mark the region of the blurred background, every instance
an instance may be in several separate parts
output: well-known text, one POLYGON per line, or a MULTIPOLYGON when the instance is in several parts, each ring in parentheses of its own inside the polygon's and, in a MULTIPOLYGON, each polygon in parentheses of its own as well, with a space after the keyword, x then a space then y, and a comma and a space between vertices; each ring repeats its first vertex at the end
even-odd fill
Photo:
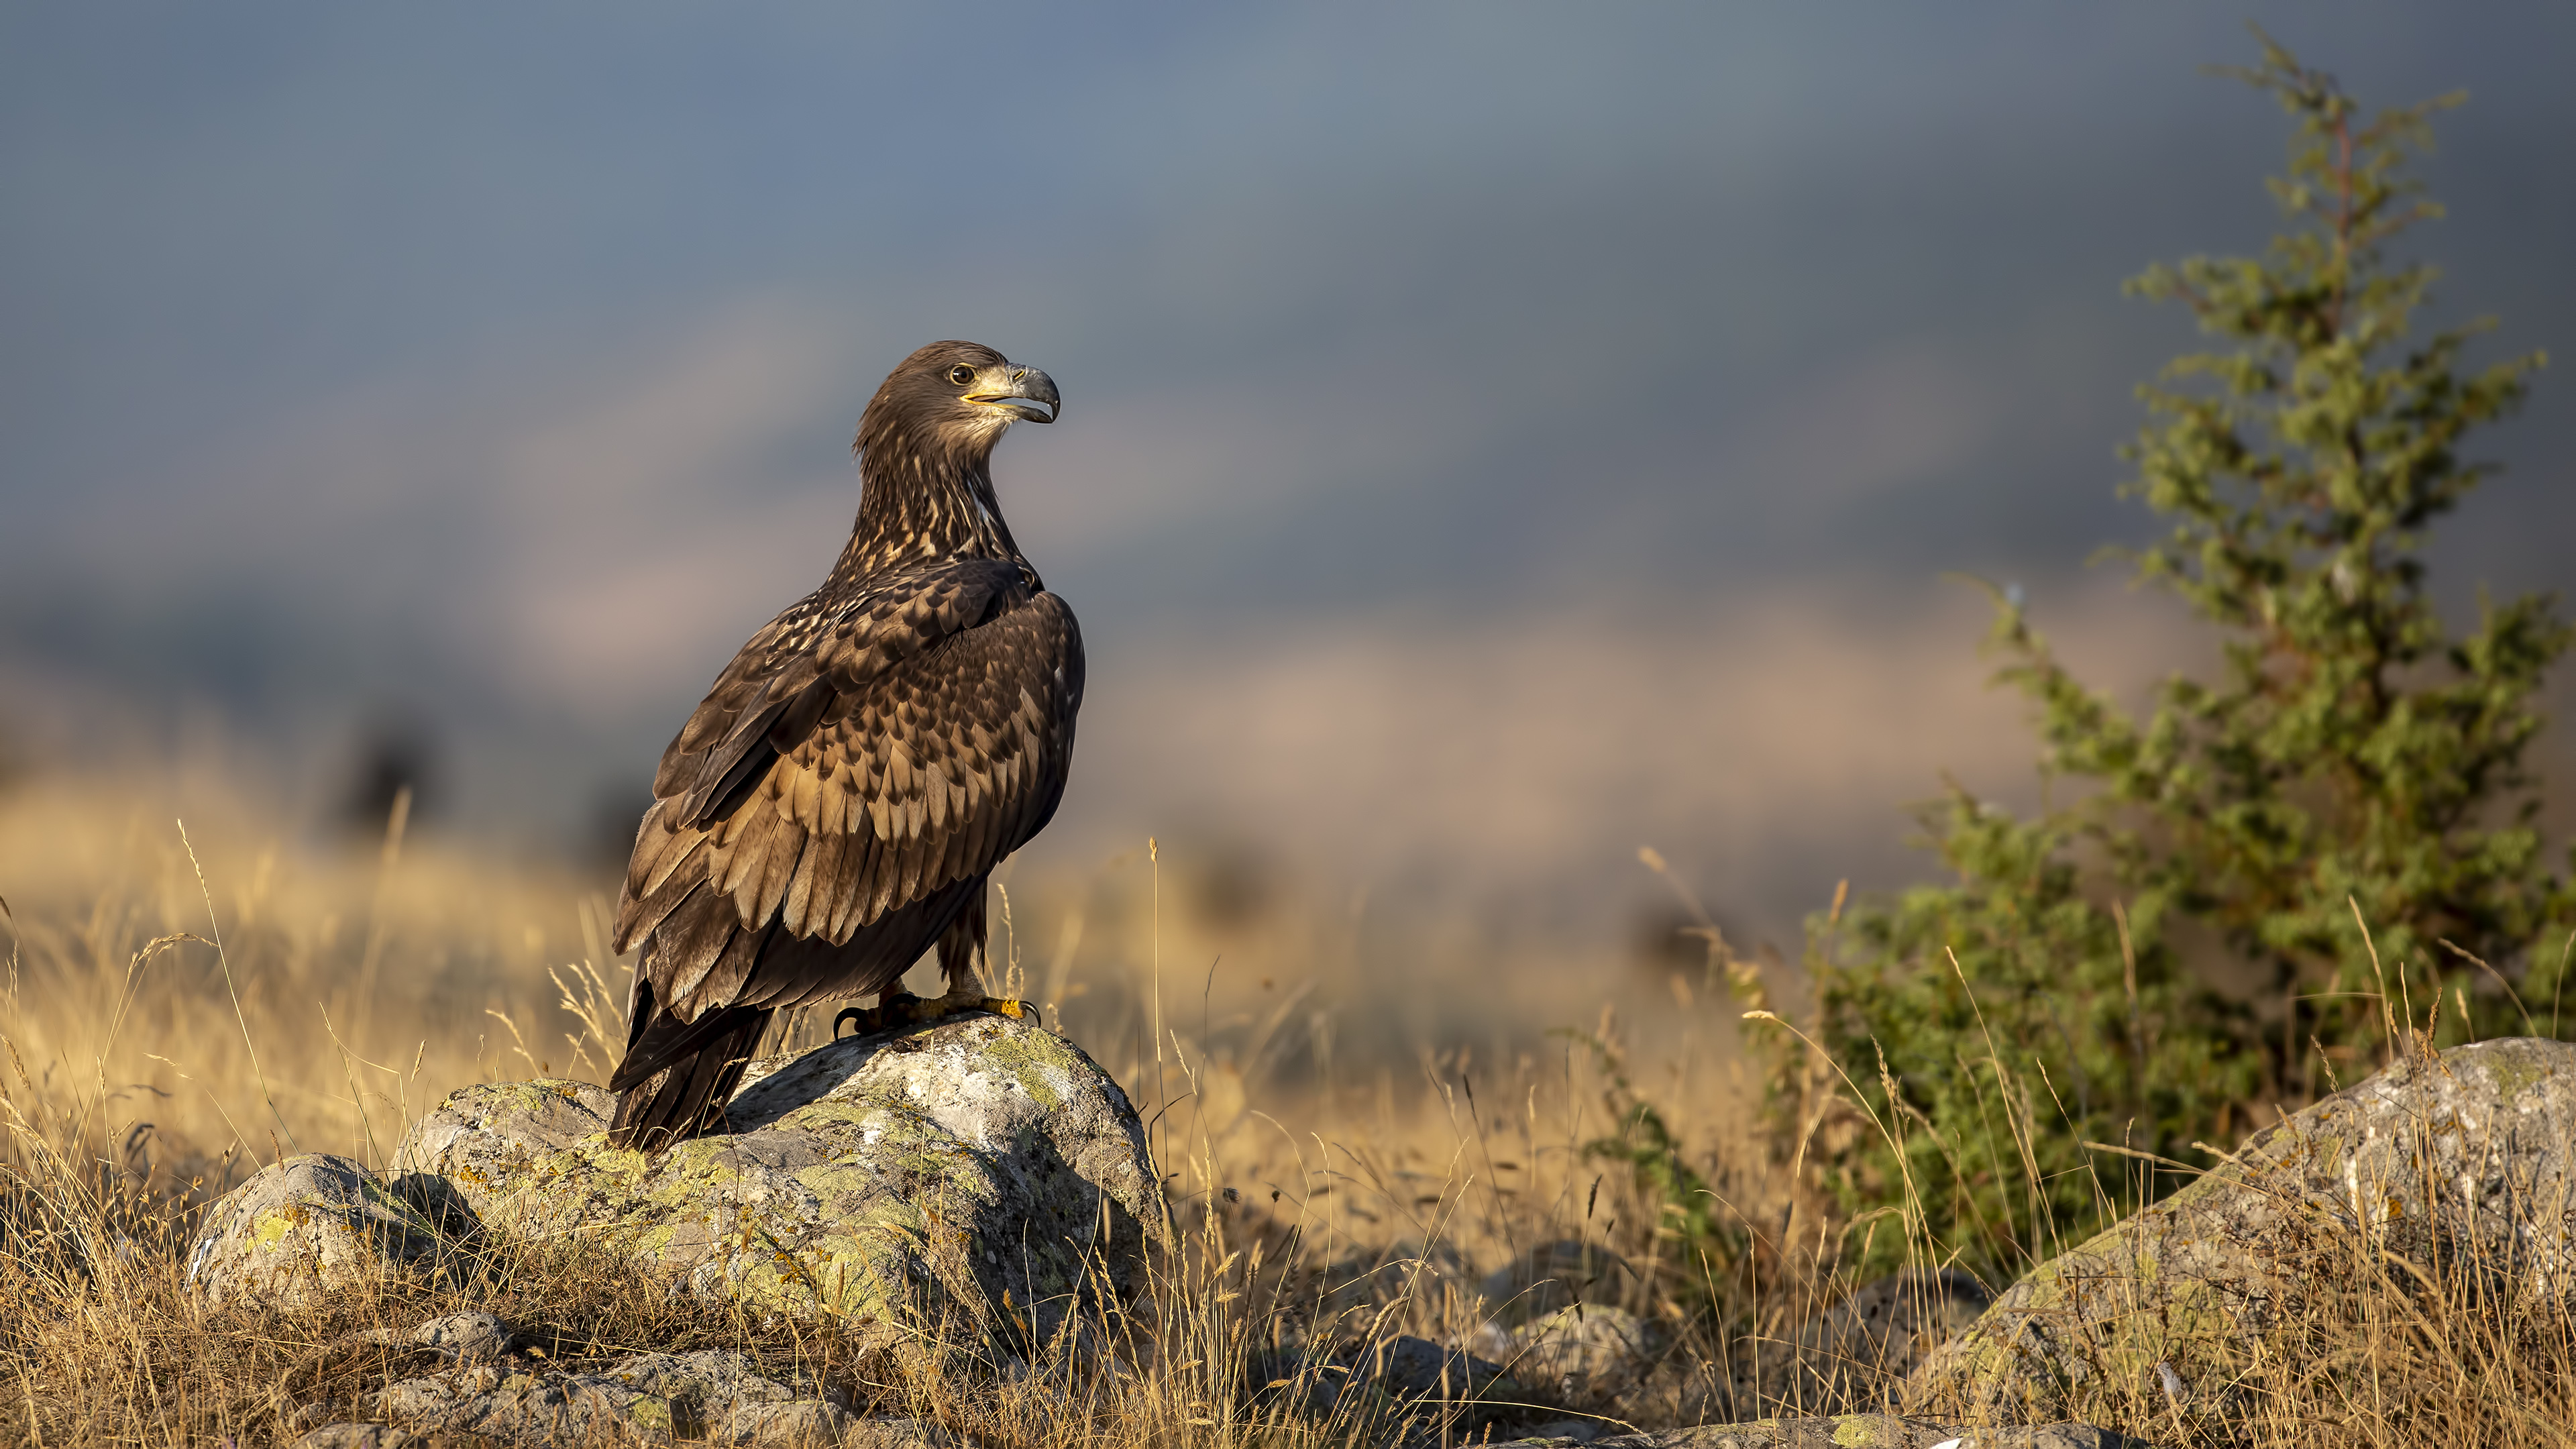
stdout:
MULTIPOLYGON (((1051 371, 1068 399, 1063 423, 1009 438, 996 469, 1017 537, 1084 622, 1093 670, 1072 794, 1017 873, 1078 883, 1130 865, 1150 833, 1190 918, 1320 956, 1612 963, 1673 953, 1677 906, 1635 853, 1652 843, 1737 940, 1795 952, 1799 920, 1834 895, 1923 877, 1901 807, 1956 779, 2015 803, 2036 798, 2021 707, 1983 687, 1983 601, 1948 571, 2019 585, 2079 668, 2129 695, 2200 648, 2175 614, 2085 559, 2146 526, 2115 494, 2138 381, 2196 340, 2182 315, 2121 300, 2117 284, 2153 259, 2259 247, 2284 124, 2267 101, 2197 67, 2254 59, 2249 13, 2373 107, 2467 89, 2425 174, 2452 214, 2420 242, 2447 269, 2435 313, 2502 318, 2485 355, 2576 343, 2576 11, 2533 5, 1046 7, 11 6, 0 20, 0 768, 22 792, 113 779, 118 804, 21 814, 6 894, 67 863, 32 821, 105 811, 150 834, 217 780, 243 823, 215 886, 252 876, 262 841, 375 840, 405 790, 416 843, 609 892, 659 749, 739 642, 828 568, 857 502, 848 438, 884 370, 925 340, 972 337, 1051 371)), ((2569 585, 2576 524, 2576 393, 2546 374, 2528 411, 2488 437, 2505 471, 2441 537, 2444 599, 2569 585)), ((91 821, 101 870, 143 837, 91 821)), ((583 954, 565 915, 532 961, 583 954)))

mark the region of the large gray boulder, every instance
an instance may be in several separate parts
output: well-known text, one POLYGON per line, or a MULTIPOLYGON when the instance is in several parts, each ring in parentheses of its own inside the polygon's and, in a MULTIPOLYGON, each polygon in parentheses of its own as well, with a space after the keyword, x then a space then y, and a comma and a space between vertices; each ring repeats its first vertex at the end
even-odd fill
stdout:
POLYGON ((2354 1262, 2476 1262, 2496 1276, 2496 1290, 2538 1305, 2563 1302, 2576 1287, 2576 1184, 2576 1044, 2508 1038, 2405 1061, 2256 1134, 2229 1161, 2171 1197, 2054 1259, 2008 1289, 1964 1335, 1934 1351, 1912 1376, 1907 1399, 1923 1410, 2027 1424, 2063 1417, 2078 1390, 2104 1382, 2188 1401, 2218 1394, 2262 1338, 2296 1325, 2319 1288, 2354 1262))
POLYGON ((554 1079, 460 1089, 411 1129, 396 1158, 415 1196, 424 1178, 445 1185, 489 1234, 584 1232, 624 1246, 701 1297, 800 1315, 831 1315, 858 1329, 882 1324, 889 1340, 922 1315, 954 1315, 1014 1338, 1050 1336, 1084 1294, 1129 1295, 1139 1286, 1147 1241, 1165 1231, 1161 1202, 1136 1112, 1117 1084, 1073 1043, 1020 1020, 979 1014, 837 1042, 793 1059, 759 1063, 727 1108, 731 1133, 682 1142, 657 1159, 606 1145, 613 1098, 597 1086, 554 1079))
POLYGON ((185 1281, 212 1308, 255 1302, 289 1307, 313 1303, 371 1281, 437 1265, 445 1246, 436 1224, 408 1199, 386 1187, 351 1158, 307 1153, 264 1167, 213 1205, 189 1257, 185 1281))

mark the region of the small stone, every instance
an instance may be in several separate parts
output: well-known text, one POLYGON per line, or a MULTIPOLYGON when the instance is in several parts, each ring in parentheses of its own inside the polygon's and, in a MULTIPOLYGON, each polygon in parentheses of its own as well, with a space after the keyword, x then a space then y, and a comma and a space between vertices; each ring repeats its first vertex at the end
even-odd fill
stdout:
POLYGON ((423 1323, 409 1336, 412 1343, 432 1349, 450 1360, 461 1362, 481 1362, 499 1359, 509 1351, 515 1335, 501 1318, 487 1311, 475 1311, 446 1316, 423 1323))
POLYGON ((1376 1347, 1371 1353, 1379 1383, 1406 1397, 1458 1400, 1473 1397, 1503 1378, 1503 1370, 1497 1364, 1416 1336, 1402 1336, 1376 1347))
POLYGON ((908 1417, 869 1417, 852 1420, 841 1443, 844 1449, 947 1449, 955 1440, 946 1430, 934 1423, 908 1417))
POLYGON ((703 1350, 681 1355, 657 1354, 636 1355, 583 1377, 613 1384, 632 1391, 695 1407, 700 1416, 711 1422, 745 1404, 780 1403, 799 1397, 794 1387, 763 1376, 756 1362, 745 1355, 727 1350, 703 1350))
POLYGON ((1579 1302, 1587 1305, 1613 1297, 1634 1272, 1618 1255, 1601 1246, 1576 1240, 1558 1240, 1533 1247, 1482 1280, 1481 1289, 1489 1312, 1506 1329, 1556 1312, 1579 1302))
POLYGON ((417 1434, 468 1435, 485 1440, 549 1445, 562 1442, 609 1443, 668 1439, 676 1425, 668 1403, 582 1374, 552 1379, 516 1373, 503 1380, 490 1366, 474 1366, 443 1378, 407 1380, 388 1387, 383 1397, 383 1412, 417 1434))
POLYGON ((1309 1378, 1306 1393, 1311 1408, 1325 1413, 1348 1392, 1376 1392, 1392 1399, 1452 1403, 1511 1395, 1500 1391, 1509 1384, 1500 1365, 1416 1336, 1405 1336, 1347 1347, 1309 1378))
POLYGON ((362 1422, 337 1422, 312 1429, 293 1442, 294 1449, 410 1449, 421 1441, 401 1429, 379 1424, 362 1422))
POLYGON ((420 1418, 435 1415, 452 1407, 458 1399, 454 1389, 443 1381, 431 1378, 414 1378, 389 1384, 380 1397, 382 1411, 387 1417, 399 1420, 420 1418))
POLYGON ((330 1402, 320 1402, 294 1406, 282 1416, 287 1427, 304 1430, 311 1430, 348 1421, 353 1410, 346 1403, 330 1402))
POLYGON ((1623 1391, 1649 1374, 1666 1343, 1665 1335, 1650 1323, 1625 1310, 1598 1304, 1572 1306, 1529 1322, 1509 1335, 1504 1360, 1516 1380, 1545 1386, 1564 1402, 1586 1407, 1623 1391))

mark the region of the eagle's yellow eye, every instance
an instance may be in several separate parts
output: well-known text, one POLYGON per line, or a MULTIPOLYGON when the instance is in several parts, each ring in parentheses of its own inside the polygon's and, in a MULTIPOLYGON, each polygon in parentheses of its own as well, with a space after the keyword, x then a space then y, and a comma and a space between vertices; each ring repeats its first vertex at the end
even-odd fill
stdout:
POLYGON ((971 382, 975 375, 974 370, 962 363, 951 368, 948 373, 948 378, 953 384, 962 386, 971 382))

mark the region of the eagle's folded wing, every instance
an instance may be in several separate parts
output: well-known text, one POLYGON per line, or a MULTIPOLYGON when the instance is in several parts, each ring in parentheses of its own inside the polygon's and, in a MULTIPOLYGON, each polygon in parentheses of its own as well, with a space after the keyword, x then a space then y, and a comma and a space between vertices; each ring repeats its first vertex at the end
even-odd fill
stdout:
MULTIPOLYGON (((907 571, 832 613, 792 608, 748 643, 666 751, 622 894, 614 945, 628 950, 701 889, 731 900, 730 924, 755 932, 776 921, 789 936, 845 944, 857 930, 961 880, 980 877, 1043 826, 1062 794, 1082 684, 1081 644, 1071 614, 1055 595, 1028 590, 1010 563, 964 559, 907 571)), ((733 932, 709 930, 652 960, 659 999, 701 1006, 732 999, 743 983, 709 980, 733 932)))

